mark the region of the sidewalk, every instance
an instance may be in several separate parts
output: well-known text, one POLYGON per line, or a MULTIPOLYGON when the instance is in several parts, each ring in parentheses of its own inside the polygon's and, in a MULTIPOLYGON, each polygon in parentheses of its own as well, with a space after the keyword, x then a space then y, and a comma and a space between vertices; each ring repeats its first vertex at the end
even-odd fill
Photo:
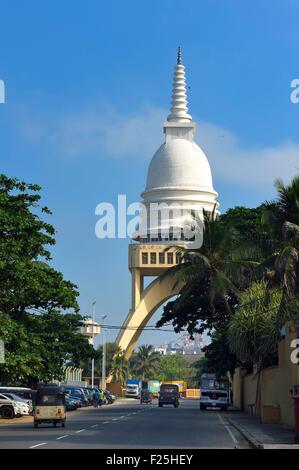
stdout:
POLYGON ((29 423, 34 421, 32 416, 22 416, 22 417, 10 419, 4 419, 0 417, 0 426, 3 425, 5 426, 9 424, 23 424, 27 422, 29 423))
POLYGON ((294 430, 288 426, 280 424, 264 424, 260 422, 259 418, 254 417, 235 409, 227 412, 225 416, 227 420, 233 426, 248 440, 253 447, 261 449, 299 449, 299 445, 294 443, 294 430))

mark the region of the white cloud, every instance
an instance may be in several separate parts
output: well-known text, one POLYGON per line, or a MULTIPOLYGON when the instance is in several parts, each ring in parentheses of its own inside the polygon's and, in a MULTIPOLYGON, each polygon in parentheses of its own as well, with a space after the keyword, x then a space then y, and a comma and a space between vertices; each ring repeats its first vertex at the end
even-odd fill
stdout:
POLYGON ((207 155, 212 166, 213 172, 220 180, 230 183, 234 186, 253 188, 273 185, 273 181, 278 178, 282 178, 286 183, 299 171, 299 144, 292 141, 286 141, 275 147, 249 148, 243 147, 236 137, 232 132, 213 124, 207 123, 203 123, 199 128, 199 137, 201 146, 207 155))
MULTIPOLYGON (((96 110, 85 110, 76 114, 63 114, 49 117, 39 116, 21 126, 22 135, 32 143, 50 147, 56 153, 69 157, 83 157, 87 155, 97 156, 103 158, 149 159, 163 141, 162 126, 168 113, 166 109, 150 106, 146 106, 138 112, 126 114, 121 113, 111 107, 103 107, 96 110)), ((290 180, 298 170, 299 164, 299 144, 293 141, 286 141, 275 147, 251 148, 243 146, 233 132, 215 124, 197 120, 198 124, 197 141, 205 152, 211 164, 213 173, 217 179, 230 184, 235 187, 260 188, 264 186, 273 186, 273 181, 280 176, 286 182, 290 180)))
POLYGON ((136 158, 149 158, 152 150, 162 143, 161 124, 165 118, 165 110, 155 107, 145 106, 139 113, 123 114, 110 107, 104 107, 99 110, 87 110, 74 114, 68 114, 57 116, 53 116, 46 122, 43 117, 39 116, 33 121, 27 122, 21 126, 22 135, 33 143, 46 143, 54 148, 56 152, 69 157, 77 157, 87 155, 97 155, 102 158, 109 157, 119 158, 123 157, 136 158))

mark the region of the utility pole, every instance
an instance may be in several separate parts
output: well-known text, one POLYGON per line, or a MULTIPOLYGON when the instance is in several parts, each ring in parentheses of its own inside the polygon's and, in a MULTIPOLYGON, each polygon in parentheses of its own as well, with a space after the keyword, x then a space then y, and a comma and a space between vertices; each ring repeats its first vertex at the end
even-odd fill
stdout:
POLYGON ((103 321, 102 322, 102 388, 105 389, 106 387, 106 345, 105 330, 104 326, 107 315, 104 315, 101 317, 103 321))
MULTIPOLYGON (((93 324, 92 328, 94 331, 95 314, 96 302, 95 300, 92 304, 92 322, 93 324)), ((91 383, 93 389, 94 387, 94 358, 92 358, 92 362, 91 379, 91 383)), ((93 333, 92 340, 92 344, 94 348, 94 335, 93 333)))

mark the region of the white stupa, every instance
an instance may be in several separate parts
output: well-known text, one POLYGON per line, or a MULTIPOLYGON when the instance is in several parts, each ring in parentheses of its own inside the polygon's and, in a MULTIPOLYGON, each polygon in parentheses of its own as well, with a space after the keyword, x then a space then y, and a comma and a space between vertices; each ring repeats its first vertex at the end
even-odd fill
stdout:
POLYGON ((204 153, 194 140, 196 125, 192 120, 192 116, 188 112, 186 87, 185 68, 182 64, 181 53, 181 48, 179 48, 177 62, 174 72, 172 103, 171 112, 164 124, 165 141, 154 155, 149 166, 147 177, 146 188, 142 194, 143 204, 148 208, 150 203, 163 203, 177 205, 193 211, 205 209, 207 211, 211 211, 220 205, 216 200, 218 195, 213 186, 211 170, 208 160, 204 153))
POLYGON ((140 218, 128 249, 128 266, 131 273, 131 307, 116 340, 117 344, 125 353, 124 358, 129 359, 135 348, 141 332, 157 309, 172 297, 179 294, 183 286, 183 281, 179 279, 173 270, 168 276, 162 276, 166 271, 182 262, 181 255, 177 247, 182 246, 192 249, 201 248, 203 226, 202 222, 203 210, 212 211, 219 206, 216 200, 218 195, 213 188, 212 178, 209 163, 204 153, 194 141, 195 125, 192 121, 192 117, 188 114, 186 88, 185 69, 181 60, 181 51, 179 47, 177 64, 175 68, 171 112, 164 125, 165 141, 155 154, 149 166, 145 191, 142 194, 142 209, 140 218), (194 228, 191 233, 185 230, 189 215, 194 228), (145 287, 144 281, 146 277, 155 278, 145 287), (167 208, 166 217, 162 205, 167 208))

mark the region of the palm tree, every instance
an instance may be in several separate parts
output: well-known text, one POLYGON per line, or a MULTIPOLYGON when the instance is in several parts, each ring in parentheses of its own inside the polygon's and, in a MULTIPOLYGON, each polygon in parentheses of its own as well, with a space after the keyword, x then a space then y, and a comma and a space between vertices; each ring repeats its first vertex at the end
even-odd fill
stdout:
MULTIPOLYGON (((181 255, 182 263, 168 270, 163 276, 175 275, 178 282, 182 281, 184 285, 178 297, 171 306, 172 311, 170 315, 165 314, 166 308, 161 319, 157 324, 159 328, 165 323, 176 318, 176 324, 180 325, 179 312, 184 311, 186 305, 192 311, 192 298, 200 300, 200 305, 196 304, 195 312, 202 310, 210 310, 213 316, 221 303, 221 317, 224 309, 229 317, 231 313, 231 298, 235 302, 241 290, 248 286, 250 280, 254 279, 254 270, 259 263, 251 259, 242 259, 242 248, 238 235, 234 228, 225 226, 217 214, 215 209, 211 212, 204 212, 203 243, 200 249, 190 250, 180 246, 176 248, 181 255)), ((189 332, 195 331, 194 326, 196 322, 196 313, 190 326, 189 332)))
POLYGON ((148 344, 140 346, 136 354, 134 354, 131 360, 131 365, 134 375, 138 376, 143 379, 148 379, 152 377, 157 368, 160 356, 158 352, 155 352, 153 346, 148 344))
POLYGON ((239 362, 245 369, 249 367, 255 367, 257 379, 255 406, 256 414, 260 416, 261 396, 261 373, 263 369, 273 365, 278 353, 278 344, 281 339, 281 328, 285 322, 285 318, 281 313, 279 308, 282 294, 278 289, 272 291, 271 296, 266 304, 265 299, 267 286, 264 280, 251 285, 241 296, 242 306, 236 310, 229 324, 228 331, 228 340, 231 352, 235 354, 239 362))
POLYGON ((268 290, 279 287, 283 294, 281 306, 285 306, 291 299, 299 296, 299 176, 296 176, 289 185, 284 185, 281 180, 277 180, 275 184, 278 194, 276 201, 267 204, 264 216, 265 222, 270 228, 280 238, 281 244, 280 250, 273 254, 269 271, 269 275, 268 290))
POLYGON ((130 375, 130 370, 129 363, 124 357, 123 352, 118 351, 118 352, 114 357, 112 361, 110 372, 110 374, 112 377, 112 381, 116 383, 120 383, 123 386, 125 382, 130 375))

